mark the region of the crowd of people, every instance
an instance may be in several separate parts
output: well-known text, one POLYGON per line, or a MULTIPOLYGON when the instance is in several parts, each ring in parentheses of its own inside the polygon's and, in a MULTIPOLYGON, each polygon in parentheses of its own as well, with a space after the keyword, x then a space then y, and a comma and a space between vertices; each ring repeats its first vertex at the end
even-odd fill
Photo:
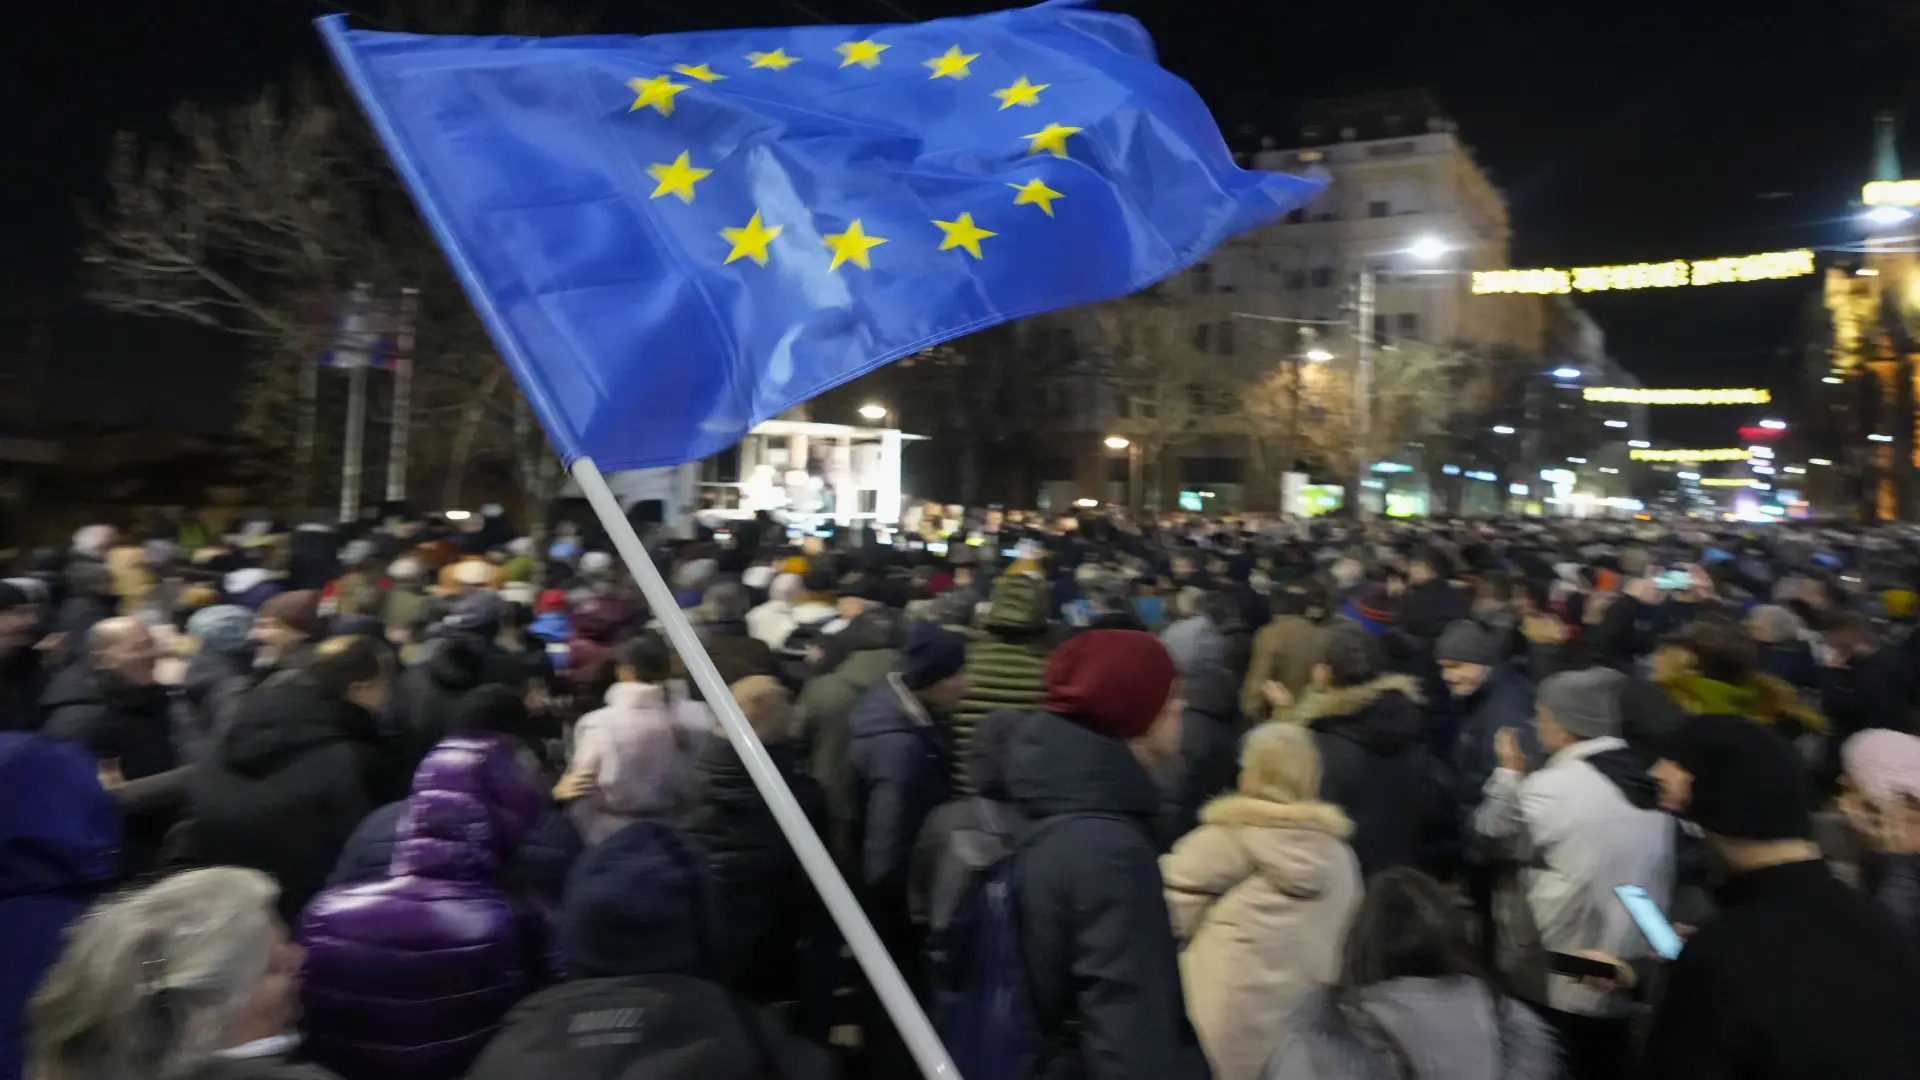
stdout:
MULTIPOLYGON (((1597 1080, 1735 1077, 1876 1080, 1920 1076, 1920 603, 1920 543, 1905 531, 1776 526, 1734 531, 1677 523, 1156 521, 969 514, 950 538, 793 531, 765 518, 648 546, 738 704, 968 1080, 1597 1080)), ((83 528, 67 550, 23 557, 0 597, 0 1080, 363 1080, 911 1077, 917 1070, 726 732, 602 536, 565 526, 536 542, 494 507, 463 522, 396 517, 351 529, 238 522, 224 537, 180 520, 83 528)))

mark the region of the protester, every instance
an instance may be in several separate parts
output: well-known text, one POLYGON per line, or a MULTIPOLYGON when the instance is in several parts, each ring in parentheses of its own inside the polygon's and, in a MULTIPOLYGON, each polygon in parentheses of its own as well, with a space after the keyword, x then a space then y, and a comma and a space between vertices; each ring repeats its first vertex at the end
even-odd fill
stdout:
POLYGON ((907 624, 899 612, 883 609, 867 613, 840 635, 843 659, 807 679, 797 698, 797 718, 809 746, 809 772, 825 788, 836 832, 831 842, 837 852, 848 853, 853 839, 848 833, 855 811, 853 804, 854 786, 849 771, 851 735, 850 718, 855 705, 897 666, 907 624))
POLYGON ((42 725, 41 699, 48 683, 47 659, 39 648, 42 611, 25 590, 10 582, 0 581, 0 731, 37 731, 42 725))
POLYGON ((1037 706, 1045 693, 1044 670, 1048 652, 1048 590, 1044 578, 1031 573, 1005 575, 994 582, 991 602, 979 636, 968 642, 965 672, 970 686, 954 720, 953 733, 956 764, 955 791, 964 796, 974 792, 968 779, 971 741, 981 720, 996 709, 1029 710, 1037 706))
POLYGON ((965 754, 964 771, 970 796, 958 795, 929 814, 916 842, 909 870, 908 913, 915 925, 936 934, 946 930, 974 877, 1013 853, 1027 822, 1009 801, 1005 780, 1008 748, 1024 713, 1002 708, 980 718, 965 754))
POLYGON ((1020 853, 1020 919, 1025 963, 1046 1049, 1036 1075, 1049 1080, 1086 1077, 1188 1080, 1209 1076, 1207 1062, 1186 1014, 1176 945, 1167 912, 1151 828, 1161 800, 1147 769, 1177 751, 1181 709, 1172 659, 1154 638, 1138 631, 1089 629, 1056 648, 1047 665, 1048 694, 1040 710, 1020 723, 1008 751, 1006 779, 1009 801, 1035 827, 1020 853))
MULTIPOLYGON (((717 724, 692 768, 679 825, 705 853, 720 912, 717 970, 736 991, 762 1004, 791 999, 800 988, 802 940, 824 929, 824 914, 791 846, 745 766, 738 748, 717 724)), ((829 824, 825 795, 813 778, 800 772, 792 740, 794 721, 790 696, 778 679, 762 674, 735 683, 730 691, 813 827, 824 836, 829 824)))
POLYGON ((1499 963, 1519 996, 1544 1008, 1543 1017, 1555 1028, 1573 1080, 1611 1080, 1624 1074, 1630 1061, 1632 1000, 1551 971, 1551 956, 1600 952, 1631 960, 1647 955, 1647 942, 1613 892, 1620 886, 1640 886, 1663 906, 1673 894, 1674 862, 1671 823, 1657 810, 1658 790, 1621 738, 1617 695, 1622 676, 1608 668, 1557 674, 1542 682, 1536 703, 1539 747, 1550 756, 1535 772, 1512 729, 1503 729, 1494 740, 1499 766, 1486 782, 1484 802, 1473 817, 1476 831, 1522 867, 1517 882, 1521 895, 1502 898, 1499 963))
POLYGON ((707 587, 702 604, 692 614, 703 645, 728 685, 756 675, 777 676, 781 670, 771 647, 751 635, 746 619, 749 609, 749 601, 744 586, 732 581, 721 581, 707 587))
POLYGON ((1152 773, 1164 799, 1155 832, 1165 849, 1198 826, 1201 806, 1232 789, 1240 768, 1241 740, 1245 730, 1239 708, 1240 675, 1230 668, 1224 653, 1227 637, 1217 632, 1221 625, 1237 625, 1238 615, 1223 594, 1208 594, 1198 601, 1199 618, 1212 633, 1188 639, 1189 647, 1168 647, 1181 681, 1185 711, 1181 722, 1179 751, 1156 766, 1152 773))
POLYGON ((1722 913, 1692 934, 1671 969, 1647 1043, 1641 1075, 1653 1080, 1724 1076, 1788 1080, 1862 1080, 1913 1075, 1920 1062, 1920 1026, 1913 1024, 1913 1002, 1920 999, 1920 959, 1890 915, 1873 898, 1846 888, 1831 874, 1811 840, 1810 793, 1802 762, 1778 733, 1730 716, 1699 716, 1683 725, 1657 769, 1664 801, 1701 829, 1728 876, 1718 891, 1722 913))
POLYGON ((236 605, 216 605, 196 611, 187 621, 186 633, 199 645, 187 664, 175 707, 179 725, 194 744, 190 757, 199 761, 229 725, 241 700, 253 684, 252 612, 236 605))
POLYGON ((118 616, 98 622, 86 635, 85 659, 59 674, 49 686, 42 703, 46 717, 43 734, 82 746, 95 759, 103 782, 115 791, 125 813, 123 870, 131 879, 153 868, 168 830, 178 821, 187 801, 192 775, 177 744, 166 690, 154 681, 158 653, 152 634, 140 620, 118 616))
POLYGON ((194 781, 191 851, 203 863, 246 867, 267 872, 278 884, 281 919, 294 926, 307 901, 320 891, 354 829, 366 815, 405 791, 404 764, 396 747, 380 735, 374 713, 384 707, 393 676, 391 652, 383 645, 357 636, 322 641, 304 670, 285 672, 250 693, 194 781))
POLYGON ((672 679, 672 654, 659 634, 647 631, 621 646, 616 682, 606 692, 604 706, 582 717, 574 727, 572 756, 553 794, 570 805, 569 812, 587 845, 596 844, 636 820, 669 816, 680 806, 681 792, 713 724, 709 709, 689 698, 685 684, 672 679))
POLYGON ((798 574, 785 573, 774 576, 768 589, 769 599, 749 611, 746 617, 750 635, 775 650, 781 649, 797 624, 795 614, 795 602, 804 589, 804 581, 798 574))
POLYGON ((1434 880, 1412 869, 1394 867, 1371 879, 1346 937, 1337 980, 1309 996, 1291 1019, 1287 1038, 1263 1070, 1263 1080, 1554 1080, 1563 1075, 1552 1031, 1524 1005, 1504 995, 1477 967, 1456 903, 1434 880))
POLYGON ((304 1000, 311 1058, 344 1076, 372 1080, 451 1080, 463 1076, 509 1009, 538 986, 545 976, 546 927, 540 914, 502 890, 503 872, 547 806, 544 794, 518 740, 502 734, 473 732, 450 735, 429 754, 414 777, 385 879, 333 888, 319 894, 306 909, 297 935, 308 953, 304 1000))
POLYGON ((653 1075, 699 1077, 703 1080, 830 1080, 834 1072, 824 1052, 789 1036, 773 1017, 737 997, 718 981, 717 917, 699 851, 683 836, 656 822, 631 823, 588 853, 571 877, 558 942, 564 981, 520 1003, 468 1074, 469 1080, 524 1080, 528 1077, 611 1080, 653 1075))
POLYGON ((326 625, 318 610, 318 593, 313 591, 298 591, 278 594, 260 605, 249 635, 255 646, 254 663, 257 681, 263 680, 274 672, 299 668, 305 663, 312 648, 326 633, 326 625))
MULTIPOLYGON (((1662 642, 1655 679, 1679 709, 1689 715, 1734 715, 1777 728, 1789 740, 1808 732, 1825 732, 1827 724, 1820 714, 1804 706, 1791 686, 1758 669, 1759 652, 1750 633, 1739 623, 1717 614, 1700 616, 1662 642)), ((1895 691, 1895 700, 1904 701, 1904 691, 1895 691)))
POLYGON ((1909 940, 1920 946, 1920 737, 1884 729, 1861 732, 1848 739, 1841 752, 1848 789, 1840 805, 1866 851, 1860 868, 1862 888, 1881 902, 1909 940))
POLYGON ((182 873, 97 907, 72 928, 61 957, 35 995, 27 1019, 32 1038, 27 1073, 38 1080, 332 1080, 333 1074, 315 1066, 288 1064, 300 1044, 296 1024, 302 956, 276 915, 276 889, 268 876, 249 870, 224 867, 182 873))
POLYGON ((1320 623, 1327 617, 1328 599, 1325 586, 1316 580, 1291 583, 1277 596, 1274 618, 1255 633, 1249 667, 1241 691, 1241 710, 1248 716, 1265 716, 1271 708, 1264 694, 1265 683, 1277 682, 1294 698, 1304 697, 1311 685, 1312 671, 1320 656, 1320 623))
POLYGON ((1416 866, 1420 862, 1423 832, 1429 821, 1450 812, 1423 744, 1422 695, 1417 678, 1384 672, 1377 637, 1344 618, 1329 626, 1321 638, 1322 651, 1313 676, 1316 690, 1286 715, 1286 720, 1312 728, 1323 763, 1321 797, 1343 809, 1355 824, 1352 844, 1365 877, 1391 866, 1416 866))
POLYGON ((100 786, 93 760, 77 747, 24 732, 0 732, 0 1080, 21 1080, 26 1037, 23 1020, 29 998, 60 953, 65 928, 119 880, 119 806, 100 786))
POLYGON ((1296 726, 1267 723, 1248 736, 1236 793, 1211 801, 1202 812, 1200 828, 1186 835, 1160 863, 1175 935, 1182 941, 1181 966, 1187 1009, 1218 1080, 1257 1080, 1264 1063, 1284 1039, 1288 1019, 1303 995, 1336 976, 1339 943, 1362 893, 1358 862, 1346 842, 1353 825, 1338 807, 1319 801, 1320 759, 1311 734, 1296 726))

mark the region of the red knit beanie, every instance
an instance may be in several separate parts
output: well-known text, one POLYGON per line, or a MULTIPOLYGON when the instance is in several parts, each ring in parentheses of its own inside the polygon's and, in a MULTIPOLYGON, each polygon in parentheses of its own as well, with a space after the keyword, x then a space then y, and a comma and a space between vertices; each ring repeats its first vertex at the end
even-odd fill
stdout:
POLYGON ((1090 630, 1075 635, 1052 652, 1045 669, 1047 693, 1043 710, 1059 715, 1089 730, 1122 741, 1140 737, 1151 728, 1167 699, 1177 675, 1173 661, 1165 647, 1149 633, 1124 630, 1090 630))

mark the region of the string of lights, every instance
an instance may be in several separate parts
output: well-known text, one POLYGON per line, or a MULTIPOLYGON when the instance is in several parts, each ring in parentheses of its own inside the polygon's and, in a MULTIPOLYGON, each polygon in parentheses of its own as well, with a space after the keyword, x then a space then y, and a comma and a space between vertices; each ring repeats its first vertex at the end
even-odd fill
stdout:
POLYGON ((1771 403, 1771 392, 1765 389, 1649 389, 1618 387, 1588 387, 1583 392, 1583 399, 1593 402, 1645 405, 1710 406, 1766 404, 1771 403))
POLYGON ((1746 461, 1752 452, 1745 448, 1681 449, 1674 450, 1634 448, 1630 450, 1630 459, 1639 461, 1662 462, 1719 462, 1746 461))
POLYGON ((1472 274, 1473 294, 1547 294, 1712 285, 1789 278, 1814 274, 1814 253, 1804 249, 1693 261, 1675 260, 1668 262, 1573 268, 1569 270, 1551 268, 1480 271, 1472 274))

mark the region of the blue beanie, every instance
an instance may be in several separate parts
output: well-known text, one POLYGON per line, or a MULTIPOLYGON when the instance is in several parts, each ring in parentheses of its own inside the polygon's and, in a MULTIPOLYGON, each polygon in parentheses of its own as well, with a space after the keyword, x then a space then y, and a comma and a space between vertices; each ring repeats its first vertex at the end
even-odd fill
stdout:
POLYGON ((702 854, 695 844, 678 831, 658 822, 640 821, 626 827, 587 851, 569 874, 561 916, 559 946, 567 978, 582 979, 668 974, 710 978, 717 958, 713 940, 714 904, 712 886, 702 854))
POLYGON ((960 673, 966 662, 966 638, 933 622, 917 621, 909 627, 901 652, 900 668, 902 679, 908 689, 917 691, 933 685, 960 673))
POLYGON ((227 655, 239 654, 249 646, 248 638, 254 619, 253 611, 237 605, 215 605, 198 610, 187 620, 186 633, 200 642, 201 648, 212 653, 227 655))

